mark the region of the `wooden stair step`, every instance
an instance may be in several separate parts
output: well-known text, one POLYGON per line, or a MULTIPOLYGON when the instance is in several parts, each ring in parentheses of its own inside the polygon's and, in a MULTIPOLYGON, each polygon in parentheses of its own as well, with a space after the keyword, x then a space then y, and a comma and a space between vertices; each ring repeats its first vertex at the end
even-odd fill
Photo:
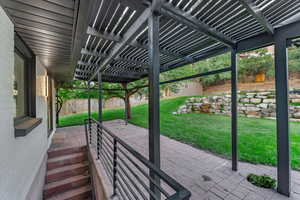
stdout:
POLYGON ((92 191, 91 186, 84 186, 64 192, 56 195, 49 198, 44 199, 46 200, 84 200, 90 198, 92 194, 92 191))
POLYGON ((77 175, 79 176, 75 176, 71 177, 58 181, 46 184, 44 188, 44 198, 48 198, 56 194, 57 194, 73 189, 77 188, 81 186, 88 185, 90 182, 90 177, 87 175, 77 175))
POLYGON ((69 165, 57 168, 50 170, 47 171, 46 178, 46 183, 50 183, 55 181, 62 180, 62 179, 78 175, 83 174, 88 171, 88 163, 86 162, 81 162, 83 163, 72 164, 74 165, 69 165))
POLYGON ((56 148, 49 151, 48 152, 48 159, 56 157, 61 156, 77 153, 84 152, 88 151, 87 150, 86 146, 77 146, 79 147, 74 147, 60 148, 56 148))
POLYGON ((78 153, 62 156, 56 157, 48 159, 47 164, 47 169, 49 170, 64 166, 69 165, 70 165, 86 161, 87 159, 87 155, 88 154, 80 152, 82 153, 78 153))

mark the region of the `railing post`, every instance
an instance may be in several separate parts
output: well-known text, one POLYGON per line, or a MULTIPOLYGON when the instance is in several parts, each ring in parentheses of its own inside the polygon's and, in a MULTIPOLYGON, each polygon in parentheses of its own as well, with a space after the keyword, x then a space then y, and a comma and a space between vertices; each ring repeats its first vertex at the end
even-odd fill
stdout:
POLYGON ((97 125, 97 157, 99 160, 100 156, 100 150, 102 147, 102 127, 100 127, 100 125, 102 126, 102 77, 100 71, 98 73, 98 105, 98 120, 100 124, 97 125))
POLYGON ((85 134, 85 136, 88 149, 89 147, 88 142, 89 144, 88 131, 88 126, 87 128, 88 124, 87 125, 88 121, 89 120, 85 120, 84 122, 85 134))
POLYGON ((232 49, 231 54, 231 128, 232 156, 232 169, 233 171, 237 171, 238 169, 238 143, 237 124, 237 84, 238 80, 237 71, 237 54, 236 49, 232 49))
POLYGON ((100 140, 101 142, 101 138, 100 134, 101 134, 100 126, 101 125, 97 124, 97 159, 100 159, 100 153, 101 143, 100 140))
POLYGON ((89 127, 88 125, 89 131, 89 142, 91 145, 92 141, 92 137, 91 133, 92 135, 91 126, 91 102, 90 97, 91 99, 90 88, 90 82, 88 82, 88 119, 89 127))
POLYGON ((113 142, 113 195, 116 195, 117 183, 117 141, 114 137, 113 142))

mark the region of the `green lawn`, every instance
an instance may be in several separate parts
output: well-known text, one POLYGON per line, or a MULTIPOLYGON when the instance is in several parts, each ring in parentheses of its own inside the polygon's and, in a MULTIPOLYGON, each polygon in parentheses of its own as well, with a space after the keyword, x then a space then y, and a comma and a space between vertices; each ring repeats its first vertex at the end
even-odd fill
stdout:
MULTIPOLYGON (((222 155, 226 157, 230 157, 231 147, 230 136, 230 116, 207 114, 200 114, 194 113, 178 115, 173 115, 172 112, 177 110, 178 107, 183 104, 188 97, 179 97, 179 98, 164 100, 161 101, 161 133, 171 138, 185 142, 202 149, 208 150, 211 152, 222 155)), ((239 145, 239 159, 253 163, 258 163, 272 165, 276 165, 276 124, 274 120, 262 119, 239 117, 238 123, 239 145)), ((300 123, 292 122, 290 124, 291 140, 292 168, 300 171, 300 123)), ((132 108, 132 118, 130 122, 139 126, 148 127, 148 105, 140 105, 132 108)), ((87 114, 78 114, 61 118, 61 126, 79 125, 83 123, 83 119, 87 118, 87 114)), ((104 110, 104 120, 108 120, 124 118, 124 112, 121 108, 114 110, 104 110)), ((93 113, 93 117, 97 117, 97 113, 93 113)))

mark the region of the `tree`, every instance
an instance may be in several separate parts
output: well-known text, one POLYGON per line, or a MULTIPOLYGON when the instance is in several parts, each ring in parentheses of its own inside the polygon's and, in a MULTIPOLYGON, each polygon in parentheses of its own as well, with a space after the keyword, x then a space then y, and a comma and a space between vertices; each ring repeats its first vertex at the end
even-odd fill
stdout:
MULTIPOLYGON (((182 75, 187 76, 199 73, 207 72, 227 67, 231 66, 230 65, 230 55, 231 54, 227 53, 221 55, 203 60, 180 68, 184 71, 182 75)), ((209 85, 224 82, 222 81, 229 80, 230 78, 230 73, 221 73, 217 74, 206 76, 199 78, 195 79, 199 81, 204 85, 209 85)), ((188 80, 186 81, 190 81, 192 80, 188 80)))
POLYGON ((247 76, 251 76, 256 75, 260 73, 264 73, 270 76, 274 76, 274 60, 273 55, 269 54, 266 48, 262 48, 257 50, 256 50, 240 56, 239 69, 240 76, 244 77, 247 76))
MULTIPOLYGON (((88 98, 88 94, 89 95, 86 90, 78 90, 73 88, 87 88, 87 82, 83 81, 57 81, 56 84, 57 91, 56 94, 56 122, 58 125, 59 121, 59 115, 61 111, 63 105, 67 100, 84 98, 88 98)), ((92 90, 90 94, 91 96, 91 98, 97 98, 98 96, 98 91, 92 90)))
POLYGON ((146 88, 142 88, 138 87, 148 83, 148 80, 144 78, 140 80, 128 83, 120 83, 122 84, 116 83, 103 83, 102 88, 111 89, 115 89, 113 90, 104 90, 103 95, 104 93, 105 99, 115 98, 119 98, 123 100, 126 108, 127 108, 126 113, 127 119, 131 119, 132 115, 131 112, 131 108, 130 97, 131 97, 136 94, 138 94, 141 96, 146 94, 147 93, 147 89, 146 88), (121 89, 119 90, 114 90, 116 89, 121 89))
POLYGON ((289 70, 292 72, 299 72, 300 70, 300 48, 296 46, 291 46, 293 47, 290 47, 288 52, 289 60, 289 70))

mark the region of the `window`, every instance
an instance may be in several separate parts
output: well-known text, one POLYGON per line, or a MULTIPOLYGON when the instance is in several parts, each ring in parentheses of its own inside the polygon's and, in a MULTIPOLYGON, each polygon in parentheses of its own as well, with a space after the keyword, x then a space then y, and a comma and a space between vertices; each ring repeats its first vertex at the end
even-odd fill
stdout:
POLYGON ((26 82, 27 76, 26 77, 27 71, 26 61, 25 59, 19 52, 15 52, 14 55, 14 97, 16 106, 15 119, 21 119, 27 116, 28 116, 28 90, 26 82))
POLYGON ((35 65, 35 56, 30 49, 16 33, 15 36, 15 46, 14 59, 13 92, 15 104, 15 112, 14 116, 15 124, 15 137, 19 137, 27 135, 28 133, 41 123, 41 119, 36 118, 35 101, 36 96, 35 91, 36 84, 35 65))

